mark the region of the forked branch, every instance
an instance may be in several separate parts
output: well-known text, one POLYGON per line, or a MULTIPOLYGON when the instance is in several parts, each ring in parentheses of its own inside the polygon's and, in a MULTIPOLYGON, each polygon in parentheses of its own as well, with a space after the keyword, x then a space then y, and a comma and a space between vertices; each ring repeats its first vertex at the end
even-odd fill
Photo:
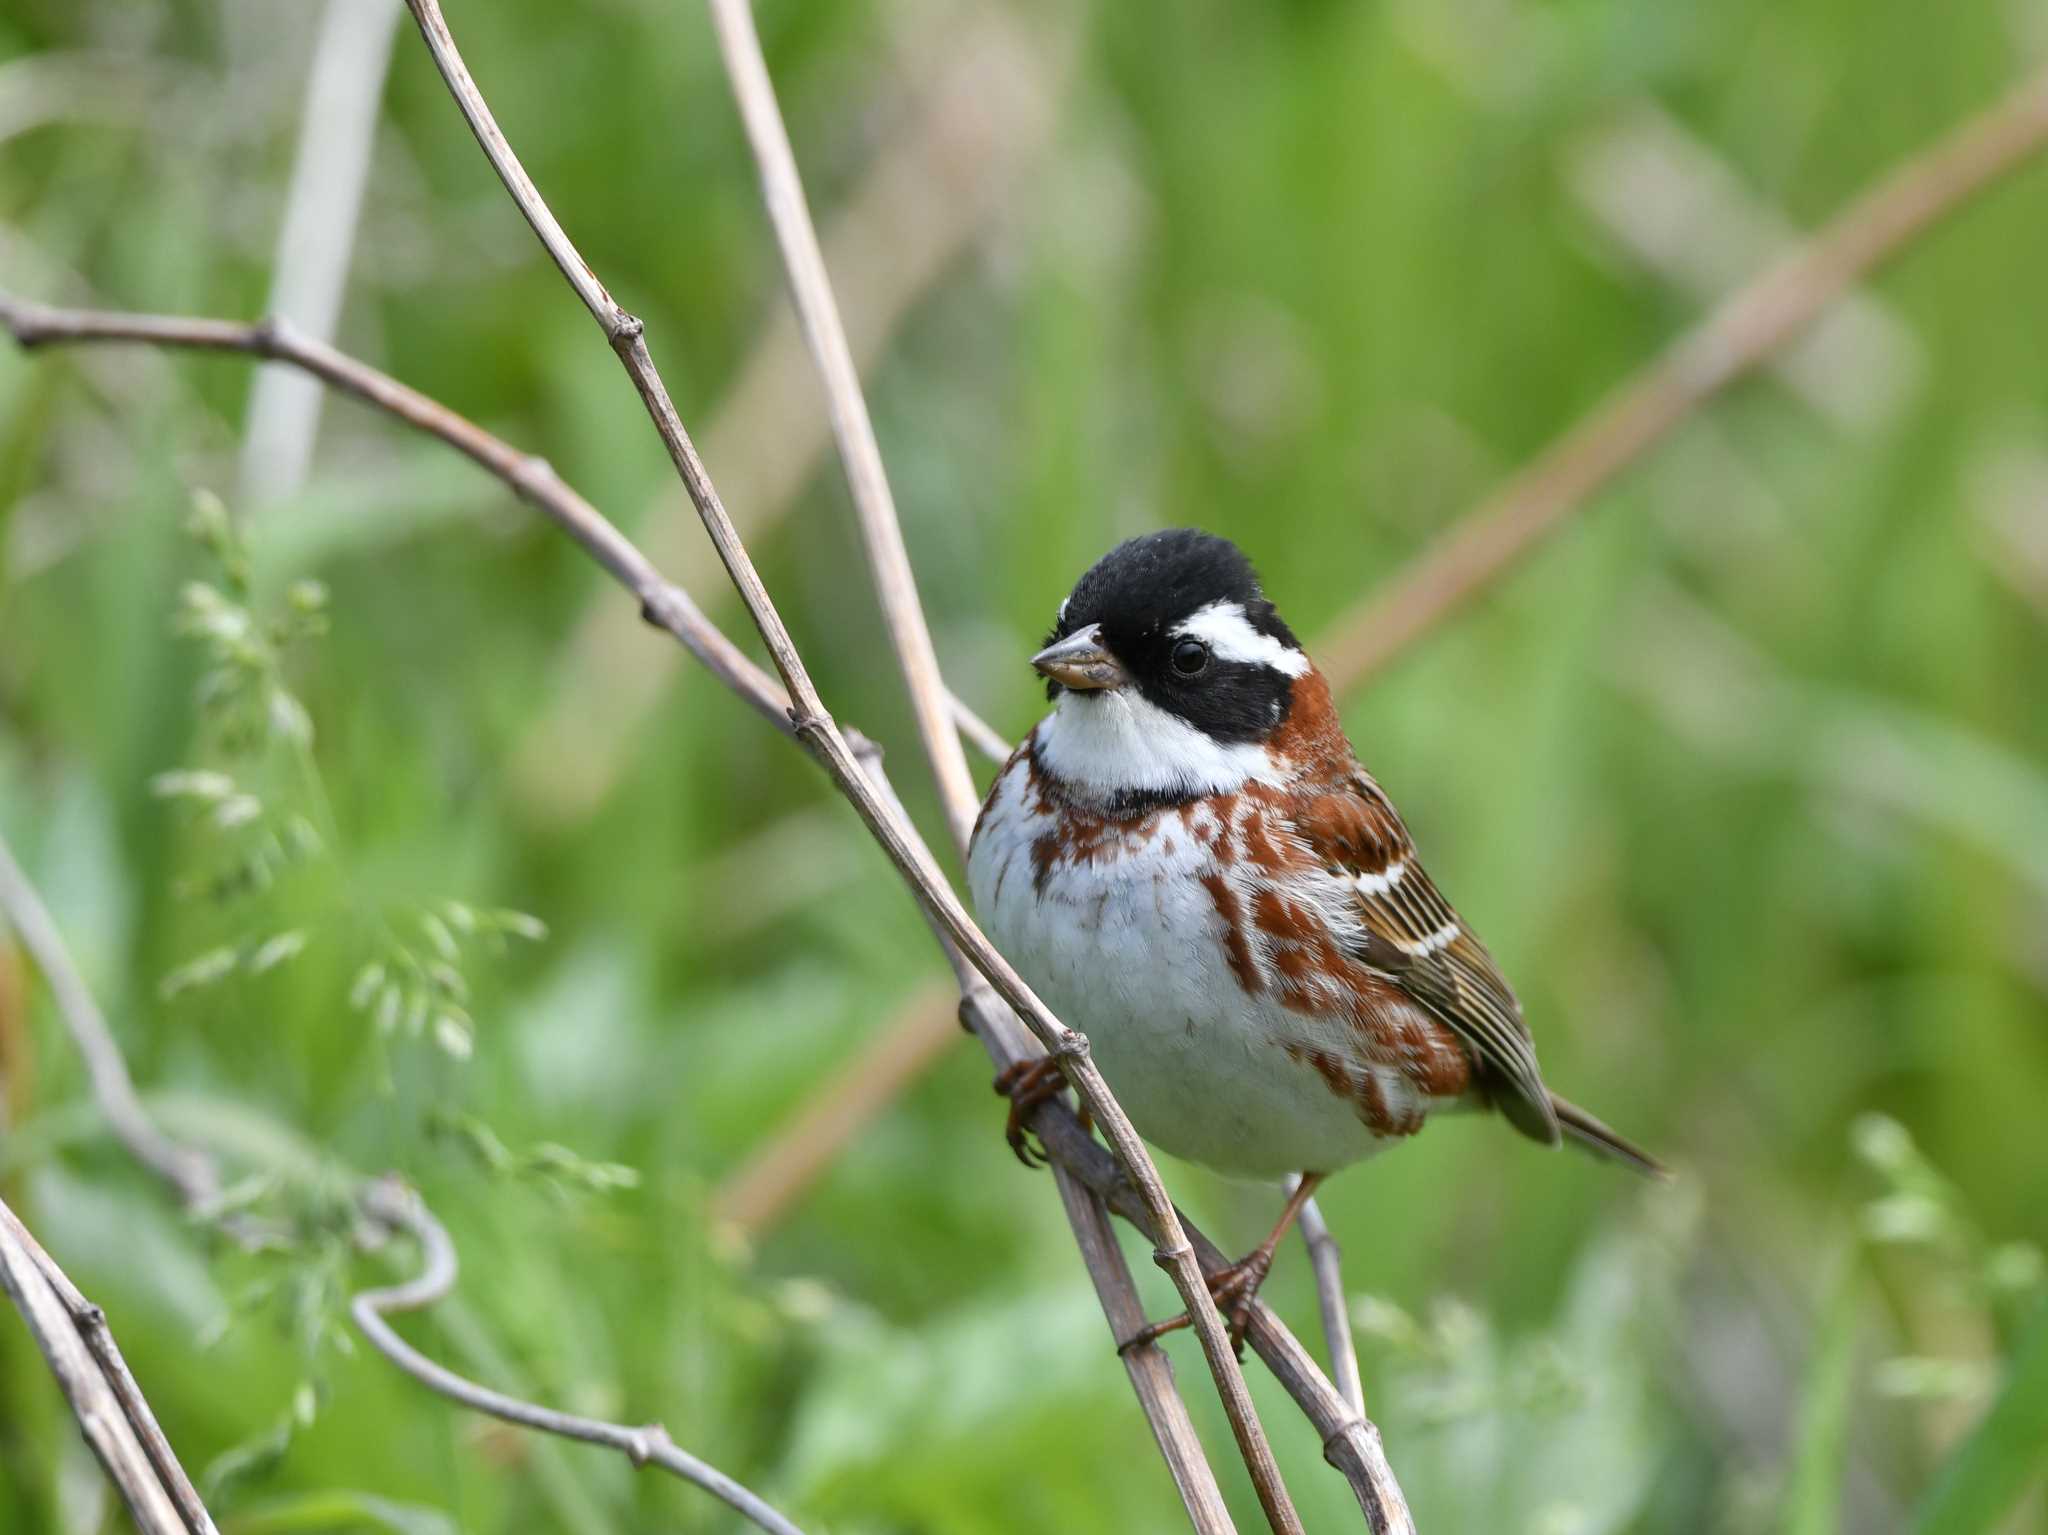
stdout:
POLYGON ((1157 1240, 1156 1259, 1169 1274, 1189 1315, 1272 1524, 1285 1533, 1301 1528, 1285 1495, 1228 1336, 1195 1256, 1150 1157, 1090 1056, 1087 1039, 1057 1019, 973 923, 913 826, 862 771, 825 704, 713 486, 647 349, 641 322, 620 308, 575 248, 527 175, 461 58, 437 0, 407 0, 438 69, 498 177, 619 355, 788 691, 796 734, 856 810, 909 885, 930 920, 1017 1013, 1047 1052, 1056 1056, 1139 1192, 1157 1240))

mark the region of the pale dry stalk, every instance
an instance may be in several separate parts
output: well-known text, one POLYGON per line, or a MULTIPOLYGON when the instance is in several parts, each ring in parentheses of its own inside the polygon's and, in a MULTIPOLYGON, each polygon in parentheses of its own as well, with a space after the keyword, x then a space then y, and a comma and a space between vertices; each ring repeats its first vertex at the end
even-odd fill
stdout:
POLYGON ((216 1527, 169 1445, 114 1340, 102 1309, 86 1300, 10 1209, 0 1202, 0 1285, 14 1302, 72 1410, 82 1434, 143 1535, 217 1535, 216 1527))
MULTIPOLYGON (((934 922, 1013 1008, 1047 1051, 1055 1056, 1141 1193, 1158 1243, 1155 1253, 1188 1310, 1241 1449, 1272 1523, 1282 1531, 1299 1530, 1222 1319, 1148 1153, 1090 1057, 1087 1039, 1055 1018, 972 921, 912 825, 888 805, 862 770, 840 729, 818 694, 796 646, 723 507, 647 349, 642 323, 621 308, 571 242, 518 160, 461 57, 436 0, 407 0, 435 62, 485 155, 560 270, 599 324, 630 377, 789 694, 794 731, 855 809, 934 922)), ((942 702, 937 711, 949 749, 959 750, 942 702)), ((941 688, 935 675, 911 681, 941 688)))

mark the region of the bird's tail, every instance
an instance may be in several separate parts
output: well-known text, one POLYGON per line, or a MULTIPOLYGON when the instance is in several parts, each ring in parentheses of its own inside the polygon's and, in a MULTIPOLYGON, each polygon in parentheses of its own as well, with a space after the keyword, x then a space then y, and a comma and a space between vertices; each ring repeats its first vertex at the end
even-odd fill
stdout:
POLYGON ((1582 1109, 1553 1093, 1550 1103, 1565 1137, 1598 1156, 1621 1163, 1647 1176, 1660 1179, 1670 1179, 1671 1172, 1652 1156, 1582 1109))

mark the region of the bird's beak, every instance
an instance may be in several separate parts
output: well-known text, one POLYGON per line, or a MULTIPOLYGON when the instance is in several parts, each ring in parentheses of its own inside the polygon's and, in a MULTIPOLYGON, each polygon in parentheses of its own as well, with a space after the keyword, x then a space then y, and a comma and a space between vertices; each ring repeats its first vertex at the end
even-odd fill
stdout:
POLYGON ((1128 678, 1122 666, 1104 646, 1099 636, 1099 625, 1091 624, 1046 648, 1033 657, 1031 663, 1039 672, 1070 689, 1078 691, 1114 690, 1124 685, 1128 678))

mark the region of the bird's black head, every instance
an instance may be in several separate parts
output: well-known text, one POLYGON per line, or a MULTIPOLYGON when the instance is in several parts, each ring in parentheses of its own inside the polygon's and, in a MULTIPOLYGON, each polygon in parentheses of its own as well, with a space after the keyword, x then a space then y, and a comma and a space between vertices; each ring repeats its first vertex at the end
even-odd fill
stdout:
POLYGON ((1288 713, 1295 679, 1309 669, 1295 636, 1264 595, 1248 558, 1226 538, 1190 529, 1173 529, 1133 538, 1108 551, 1075 585, 1034 665, 1049 678, 1048 696, 1128 691, 1221 744, 1263 741, 1288 713))

